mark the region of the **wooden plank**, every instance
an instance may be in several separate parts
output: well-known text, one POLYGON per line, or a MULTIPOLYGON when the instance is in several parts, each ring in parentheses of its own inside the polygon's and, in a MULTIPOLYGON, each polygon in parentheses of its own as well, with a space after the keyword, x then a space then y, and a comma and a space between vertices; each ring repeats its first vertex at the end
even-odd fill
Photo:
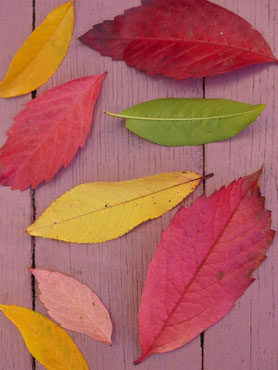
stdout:
MULTIPOLYGON (((139 177, 161 172, 190 169, 202 173, 202 148, 164 148, 139 138, 124 129, 123 123, 103 114, 104 109, 117 112, 134 104, 147 100, 160 97, 202 97, 202 81, 191 80, 179 82, 158 77, 153 78, 129 68, 123 62, 112 62, 110 58, 105 58, 77 41, 77 37, 86 31, 93 25, 122 13, 124 9, 140 4, 140 0, 120 0, 114 1, 84 0, 76 2, 76 25, 72 45, 66 59, 50 82, 39 91, 39 95, 45 89, 75 78, 98 73, 109 72, 94 114, 94 124, 84 149, 78 153, 71 165, 66 169, 61 170, 51 183, 39 187, 36 193, 36 202, 38 215, 53 201, 66 190, 82 182, 99 181, 114 181, 139 177)), ((81 335, 71 333, 73 337, 88 361, 90 368, 97 369, 131 369, 133 362, 140 354, 137 336, 137 316, 140 298, 145 278, 147 266, 151 259, 160 238, 162 228, 167 226, 174 210, 160 219, 144 224, 118 240, 98 245, 72 245, 51 240, 36 239, 36 267, 60 271, 69 274, 86 283, 100 296, 111 312, 114 326, 113 343, 112 348, 81 335)), ((186 347, 163 356, 154 356, 139 367, 143 370, 150 369, 170 369, 183 370, 186 364, 190 364, 190 370, 199 370, 201 366, 201 356, 200 339, 198 338, 186 347)), ((60 0, 37 1, 36 15, 38 24, 52 8, 60 4, 60 0)), ((190 202, 202 193, 202 187, 190 198, 190 202)), ((37 308, 43 312, 41 304, 37 301, 37 308)))
MULTIPOLYGON (((1 211, 0 234, 0 302, 7 304, 15 304, 32 307, 32 295, 30 275, 26 268, 31 265, 31 246, 30 239, 24 231, 31 219, 31 198, 29 189, 23 193, 4 187, 0 187, 0 207, 1 211)), ((1 23, 0 28, 0 53, 1 57, 0 68, 0 81, 5 76, 14 54, 32 31, 32 3, 28 0, 1 1, 0 12, 1 23)), ((22 338, 16 327, 5 318, 1 312, 0 317, 0 365, 1 369, 30 369, 32 364, 32 358, 25 346, 22 338)), ((11 99, 0 99, 1 124, 0 131, 0 146, 6 141, 6 132, 11 126, 13 117, 22 109, 25 102, 32 97, 28 96, 11 99)))
MULTIPOLYGON (((277 230, 277 144, 278 132, 276 118, 278 112, 277 103, 277 94, 278 90, 275 82, 278 76, 277 66, 272 65, 249 68, 223 76, 207 79, 206 86, 206 96, 210 98, 214 97, 238 100, 250 103, 267 103, 267 109, 256 123, 232 140, 206 146, 206 171, 215 173, 214 178, 207 182, 207 190, 208 194, 234 179, 257 170, 264 164, 264 173, 261 180, 262 190, 266 197, 266 207, 273 211, 273 228, 277 230)), ((278 337, 277 286, 278 275, 277 264, 278 260, 277 239, 268 253, 268 258, 254 275, 257 279, 244 295, 237 303, 233 311, 205 333, 204 370, 211 370, 220 369, 227 370, 273 370, 278 368, 278 354, 277 349, 278 337)), ((246 19, 260 31, 272 47, 276 56, 278 51, 277 23, 278 5, 277 0, 256 0, 252 1, 218 0, 217 3, 237 13, 246 19)))

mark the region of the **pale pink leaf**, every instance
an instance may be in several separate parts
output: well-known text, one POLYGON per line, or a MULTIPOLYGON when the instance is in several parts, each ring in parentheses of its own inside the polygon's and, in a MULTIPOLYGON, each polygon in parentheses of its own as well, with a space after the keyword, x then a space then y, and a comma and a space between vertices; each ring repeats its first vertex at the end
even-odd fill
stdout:
POLYGON ((39 297, 46 308, 49 316, 59 323, 65 328, 87 335, 96 340, 107 343, 111 345, 112 325, 109 313, 96 294, 86 285, 81 283, 72 277, 58 272, 53 272, 45 270, 35 269, 30 269, 30 272, 37 278, 39 285, 40 293, 39 297))

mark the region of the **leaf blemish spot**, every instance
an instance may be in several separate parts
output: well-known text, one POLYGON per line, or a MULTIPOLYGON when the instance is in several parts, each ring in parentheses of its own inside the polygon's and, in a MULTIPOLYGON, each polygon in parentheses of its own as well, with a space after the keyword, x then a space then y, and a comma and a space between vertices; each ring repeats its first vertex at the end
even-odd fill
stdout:
POLYGON ((218 280, 222 280, 224 275, 224 272, 220 271, 221 272, 218 272, 217 278, 218 280))

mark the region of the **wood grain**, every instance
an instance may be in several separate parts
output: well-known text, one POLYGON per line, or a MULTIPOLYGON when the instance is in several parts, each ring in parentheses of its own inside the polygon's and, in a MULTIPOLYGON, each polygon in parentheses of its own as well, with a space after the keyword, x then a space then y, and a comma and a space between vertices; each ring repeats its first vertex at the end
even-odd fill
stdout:
MULTIPOLYGON (((30 239, 24 231, 31 219, 32 210, 29 190, 24 193, 13 191, 5 187, 0 187, 0 208, 1 212, 0 233, 0 302, 7 304, 15 304, 32 307, 32 295, 30 275, 26 268, 31 262, 31 246, 30 239)), ((3 78, 15 53, 24 41, 32 31, 32 5, 30 1, 26 2, 23 8, 21 0, 1 2, 0 9, 0 53, 1 57, 0 68, 0 81, 3 78)), ((0 314, 0 365, 1 369, 31 369, 32 363, 32 358, 25 346, 22 337, 13 324, 0 314)), ((0 99, 1 124, 0 131, 0 146, 6 141, 6 132, 10 127, 13 121, 13 117, 21 110, 25 102, 31 98, 30 93, 28 96, 10 99, 0 99)))

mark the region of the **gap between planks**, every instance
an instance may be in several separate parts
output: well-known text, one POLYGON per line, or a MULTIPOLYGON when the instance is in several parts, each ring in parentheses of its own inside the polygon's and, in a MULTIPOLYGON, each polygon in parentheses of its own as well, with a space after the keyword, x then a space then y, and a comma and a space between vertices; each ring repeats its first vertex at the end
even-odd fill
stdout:
MULTIPOLYGON (((205 338, 205 332, 202 332, 200 335, 201 356, 201 370, 204 370, 204 356, 205 338)), ((205 144, 202 145, 203 157, 202 155, 203 163, 203 176, 207 175, 206 174, 206 148, 205 144)), ((203 81, 202 89, 203 93, 203 99, 207 98, 206 97, 206 80, 204 76, 203 81)), ((203 181, 203 195, 206 195, 206 178, 204 178, 203 181)))
MULTIPOLYGON (((32 220, 32 224, 36 219, 36 194, 35 189, 31 189, 30 193, 31 201, 31 207, 32 211, 31 214, 32 220)), ((31 236, 31 265, 34 270, 36 267, 36 262, 35 258, 36 254, 36 240, 34 236, 31 236)), ((31 280, 32 302, 32 310, 36 312, 36 293, 35 278, 33 274, 31 274, 31 280)), ((35 30, 36 26, 36 0, 31 0, 32 2, 32 32, 35 30)), ((36 370, 36 361, 34 357, 32 355, 32 370, 36 370)), ((37 94, 37 90, 33 91, 32 91, 31 95, 32 99, 35 99, 37 94)))

